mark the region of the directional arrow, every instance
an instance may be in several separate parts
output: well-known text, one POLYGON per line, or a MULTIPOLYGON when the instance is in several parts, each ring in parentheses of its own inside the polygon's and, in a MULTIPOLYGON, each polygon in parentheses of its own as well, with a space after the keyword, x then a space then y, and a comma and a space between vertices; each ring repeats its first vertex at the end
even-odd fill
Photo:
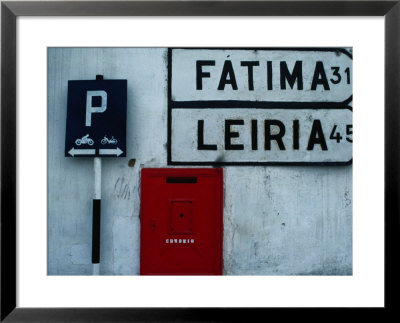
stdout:
POLYGON ((123 152, 122 150, 117 147, 116 149, 99 149, 99 154, 102 155, 113 155, 120 156, 123 152))
POLYGON ((73 148, 68 151, 68 152, 71 156, 80 155, 95 155, 95 149, 77 149, 73 148))

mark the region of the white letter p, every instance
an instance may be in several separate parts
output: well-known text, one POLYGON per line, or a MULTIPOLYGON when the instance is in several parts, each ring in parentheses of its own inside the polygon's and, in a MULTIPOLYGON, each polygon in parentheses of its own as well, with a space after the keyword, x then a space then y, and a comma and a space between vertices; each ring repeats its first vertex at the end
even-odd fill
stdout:
POLYGON ((100 113, 104 112, 107 108, 107 94, 106 92, 102 90, 97 90, 99 91, 87 91, 86 110, 86 126, 91 126, 91 114, 94 113, 100 113), (94 97, 95 96, 100 96, 101 98, 101 106, 97 107, 93 107, 92 104, 92 97, 94 97))

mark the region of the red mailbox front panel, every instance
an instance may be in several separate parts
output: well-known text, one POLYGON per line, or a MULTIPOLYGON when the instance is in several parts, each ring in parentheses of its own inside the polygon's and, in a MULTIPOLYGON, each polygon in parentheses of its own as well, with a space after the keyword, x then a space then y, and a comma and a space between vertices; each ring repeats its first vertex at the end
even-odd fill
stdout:
POLYGON ((173 169, 142 169, 141 178, 141 233, 140 274, 145 275, 222 275, 222 247, 223 173, 222 169, 173 169))

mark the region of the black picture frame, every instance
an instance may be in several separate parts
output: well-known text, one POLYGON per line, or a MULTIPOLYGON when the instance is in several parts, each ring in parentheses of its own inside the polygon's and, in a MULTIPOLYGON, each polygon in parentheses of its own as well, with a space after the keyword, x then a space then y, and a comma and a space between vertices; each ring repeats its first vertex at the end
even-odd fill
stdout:
MULTIPOLYGON (((180 321, 237 321, 246 316, 248 321, 256 320, 257 315, 269 315, 265 311, 279 311, 283 309, 249 308, 123 308, 16 308, 17 293, 16 274, 16 193, 17 189, 16 170, 16 137, 17 133, 16 124, 16 19, 20 16, 383 16, 385 20, 385 170, 384 178, 385 198, 385 307, 368 311, 368 316, 375 312, 380 316, 396 309, 396 302, 399 284, 399 276, 396 272, 396 265, 399 252, 399 181, 399 130, 400 86, 400 1, 267 1, 170 1, 1 1, 1 8, 1 317, 1 321, 10 322, 87 322, 91 321, 106 322, 151 321, 155 322, 180 321)), ((344 314, 336 314, 336 309, 327 309, 325 315, 318 319, 326 319, 326 314, 332 318, 339 317, 344 314)), ((307 309, 290 309, 308 315, 307 309)))

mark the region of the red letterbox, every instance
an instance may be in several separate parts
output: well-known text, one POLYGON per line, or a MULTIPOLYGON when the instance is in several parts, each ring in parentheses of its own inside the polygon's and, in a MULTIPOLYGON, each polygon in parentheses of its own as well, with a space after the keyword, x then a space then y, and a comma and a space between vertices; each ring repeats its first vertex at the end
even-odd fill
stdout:
POLYGON ((140 275, 222 275, 222 270, 223 178, 223 169, 194 169, 180 169, 176 168, 166 169, 149 169, 142 169, 141 176, 141 234, 140 257, 140 275))

